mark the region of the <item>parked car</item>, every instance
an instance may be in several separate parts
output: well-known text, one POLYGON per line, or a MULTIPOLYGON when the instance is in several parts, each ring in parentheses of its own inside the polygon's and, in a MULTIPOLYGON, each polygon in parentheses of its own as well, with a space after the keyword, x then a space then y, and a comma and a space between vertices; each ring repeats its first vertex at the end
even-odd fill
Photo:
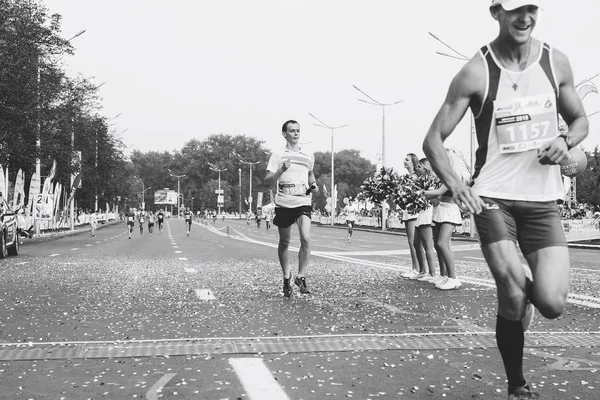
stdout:
POLYGON ((19 238, 17 232, 17 221, 15 213, 12 211, 4 211, 0 216, 0 258, 4 258, 10 255, 18 255, 19 249, 19 238))

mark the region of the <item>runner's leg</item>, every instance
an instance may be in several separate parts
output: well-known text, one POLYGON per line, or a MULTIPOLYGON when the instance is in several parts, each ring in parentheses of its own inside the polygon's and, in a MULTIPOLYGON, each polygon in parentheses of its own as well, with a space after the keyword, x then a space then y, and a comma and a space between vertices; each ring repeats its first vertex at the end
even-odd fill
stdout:
POLYGON ((291 226, 284 228, 278 227, 279 234, 278 255, 284 278, 290 278, 290 274, 289 257, 288 252, 291 236, 291 226))
POLYGON ((300 241, 301 244, 298 257, 299 257, 298 277, 305 277, 306 268, 308 263, 308 259, 310 255, 310 233, 311 219, 305 215, 301 215, 297 220, 298 227, 299 231, 300 241))

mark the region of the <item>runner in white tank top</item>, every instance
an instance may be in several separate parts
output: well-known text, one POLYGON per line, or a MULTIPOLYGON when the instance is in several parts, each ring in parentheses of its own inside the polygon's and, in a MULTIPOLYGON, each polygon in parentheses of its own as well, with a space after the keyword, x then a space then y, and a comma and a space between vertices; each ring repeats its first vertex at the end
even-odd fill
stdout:
POLYGON ((556 318, 562 314, 568 293, 570 264, 568 250, 555 200, 562 197, 559 168, 555 166, 568 157, 569 148, 580 143, 588 134, 588 121, 580 99, 576 92, 572 70, 565 54, 530 36, 538 18, 538 10, 541 0, 493 0, 489 12, 499 24, 499 36, 472 58, 454 78, 445 101, 428 131, 423 148, 437 175, 450 190, 456 203, 466 211, 474 213, 483 252, 498 288, 498 312, 496 326, 496 337, 508 381, 508 400, 531 398, 532 394, 523 374, 524 331, 528 329, 533 315, 533 304, 545 318, 556 318), (478 142, 472 187, 467 187, 451 168, 443 143, 458 124, 469 108, 473 111, 478 142), (557 128, 558 111, 568 125, 568 133, 561 137, 557 128), (517 241, 531 269, 523 269, 518 252, 517 241))

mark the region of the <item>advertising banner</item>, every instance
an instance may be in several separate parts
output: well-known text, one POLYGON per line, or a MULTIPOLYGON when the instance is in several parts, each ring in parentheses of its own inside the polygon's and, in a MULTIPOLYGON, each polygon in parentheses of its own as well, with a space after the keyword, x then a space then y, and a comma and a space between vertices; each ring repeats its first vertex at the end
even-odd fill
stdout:
POLYGON ((177 205, 177 192, 173 190, 158 190, 154 192, 154 203, 157 205, 177 205))

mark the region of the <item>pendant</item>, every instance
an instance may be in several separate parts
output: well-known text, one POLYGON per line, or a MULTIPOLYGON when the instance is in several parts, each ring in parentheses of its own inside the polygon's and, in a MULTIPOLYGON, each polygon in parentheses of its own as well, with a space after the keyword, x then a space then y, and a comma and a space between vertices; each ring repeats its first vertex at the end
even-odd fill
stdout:
POLYGON ((512 86, 512 87, 514 90, 515 91, 516 91, 518 87, 517 83, 514 83, 512 86))

